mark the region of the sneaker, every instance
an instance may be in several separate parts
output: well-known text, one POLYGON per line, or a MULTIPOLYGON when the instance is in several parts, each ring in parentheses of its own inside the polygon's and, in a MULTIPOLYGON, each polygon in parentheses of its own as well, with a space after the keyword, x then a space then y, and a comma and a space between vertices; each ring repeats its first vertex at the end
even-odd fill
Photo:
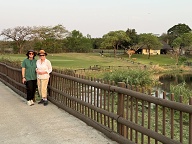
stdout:
POLYGON ((28 102, 27 100, 27 105, 30 106, 32 105, 30 99, 28 102))
POLYGON ((32 99, 31 101, 31 105, 34 105, 34 103, 32 99))
POLYGON ((48 101, 46 99, 44 102, 44 106, 48 105, 48 101))
POLYGON ((44 102, 44 100, 42 99, 37 103, 39 104, 43 104, 44 102))

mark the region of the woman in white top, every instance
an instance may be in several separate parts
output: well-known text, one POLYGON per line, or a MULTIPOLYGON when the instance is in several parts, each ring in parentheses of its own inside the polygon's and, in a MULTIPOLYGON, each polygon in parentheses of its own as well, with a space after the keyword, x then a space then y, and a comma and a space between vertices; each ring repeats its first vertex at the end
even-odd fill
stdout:
POLYGON ((47 98, 47 88, 49 80, 50 74, 52 71, 52 67, 51 62, 47 59, 46 58, 47 54, 44 50, 40 50, 38 54, 39 56, 39 58, 36 63, 37 69, 36 67, 37 79, 38 91, 41 98, 42 98, 40 102, 37 104, 44 104, 45 107, 48 103, 47 98))

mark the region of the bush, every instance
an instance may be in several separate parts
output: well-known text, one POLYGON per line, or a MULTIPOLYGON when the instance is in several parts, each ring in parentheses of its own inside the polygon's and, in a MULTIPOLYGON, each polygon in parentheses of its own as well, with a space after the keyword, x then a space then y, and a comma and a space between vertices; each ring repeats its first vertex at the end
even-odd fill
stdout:
POLYGON ((13 67, 16 68, 21 68, 21 61, 19 60, 13 60, 9 58, 5 58, 3 56, 0 60, 0 62, 13 67))
POLYGON ((184 83, 181 83, 175 86, 171 84, 170 87, 170 92, 173 93, 174 93, 174 97, 177 102, 179 102, 179 97, 182 96, 183 96, 183 103, 188 104, 190 96, 191 96, 192 92, 192 90, 191 90, 187 87, 186 82, 182 82, 184 83))
POLYGON ((178 60, 180 65, 187 61, 187 57, 183 56, 180 56, 178 60))
POLYGON ((148 87, 153 85, 154 83, 154 79, 153 81, 152 76, 150 72, 146 70, 136 69, 131 69, 127 70, 119 70, 113 71, 109 73, 105 73, 104 76, 104 80, 108 80, 113 81, 117 84, 119 82, 125 82, 126 84, 138 86, 143 86, 148 87))

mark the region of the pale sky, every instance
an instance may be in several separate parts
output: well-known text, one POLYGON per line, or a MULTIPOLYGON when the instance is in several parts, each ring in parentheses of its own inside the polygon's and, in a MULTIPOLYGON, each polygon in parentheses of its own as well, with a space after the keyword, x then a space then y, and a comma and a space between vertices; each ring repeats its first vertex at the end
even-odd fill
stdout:
POLYGON ((4 29, 10 28, 14 28, 18 26, 53 26, 61 24, 69 31, 76 30, 80 31, 85 37, 88 34, 90 34, 92 38, 101 37, 111 31, 124 30, 125 32, 128 28, 131 29, 135 29, 138 34, 143 33, 148 33, 159 34, 166 33, 169 28, 180 23, 183 23, 187 25, 192 29, 192 0, 0 0, 0 32, 4 29))

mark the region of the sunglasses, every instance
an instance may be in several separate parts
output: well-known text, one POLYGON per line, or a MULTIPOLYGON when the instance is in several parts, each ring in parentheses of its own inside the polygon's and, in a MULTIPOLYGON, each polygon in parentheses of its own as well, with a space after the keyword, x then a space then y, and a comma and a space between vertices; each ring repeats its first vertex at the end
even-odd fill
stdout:
POLYGON ((34 55, 34 53, 29 53, 29 55, 34 55))
POLYGON ((46 56, 44 55, 38 55, 41 56, 46 56))

